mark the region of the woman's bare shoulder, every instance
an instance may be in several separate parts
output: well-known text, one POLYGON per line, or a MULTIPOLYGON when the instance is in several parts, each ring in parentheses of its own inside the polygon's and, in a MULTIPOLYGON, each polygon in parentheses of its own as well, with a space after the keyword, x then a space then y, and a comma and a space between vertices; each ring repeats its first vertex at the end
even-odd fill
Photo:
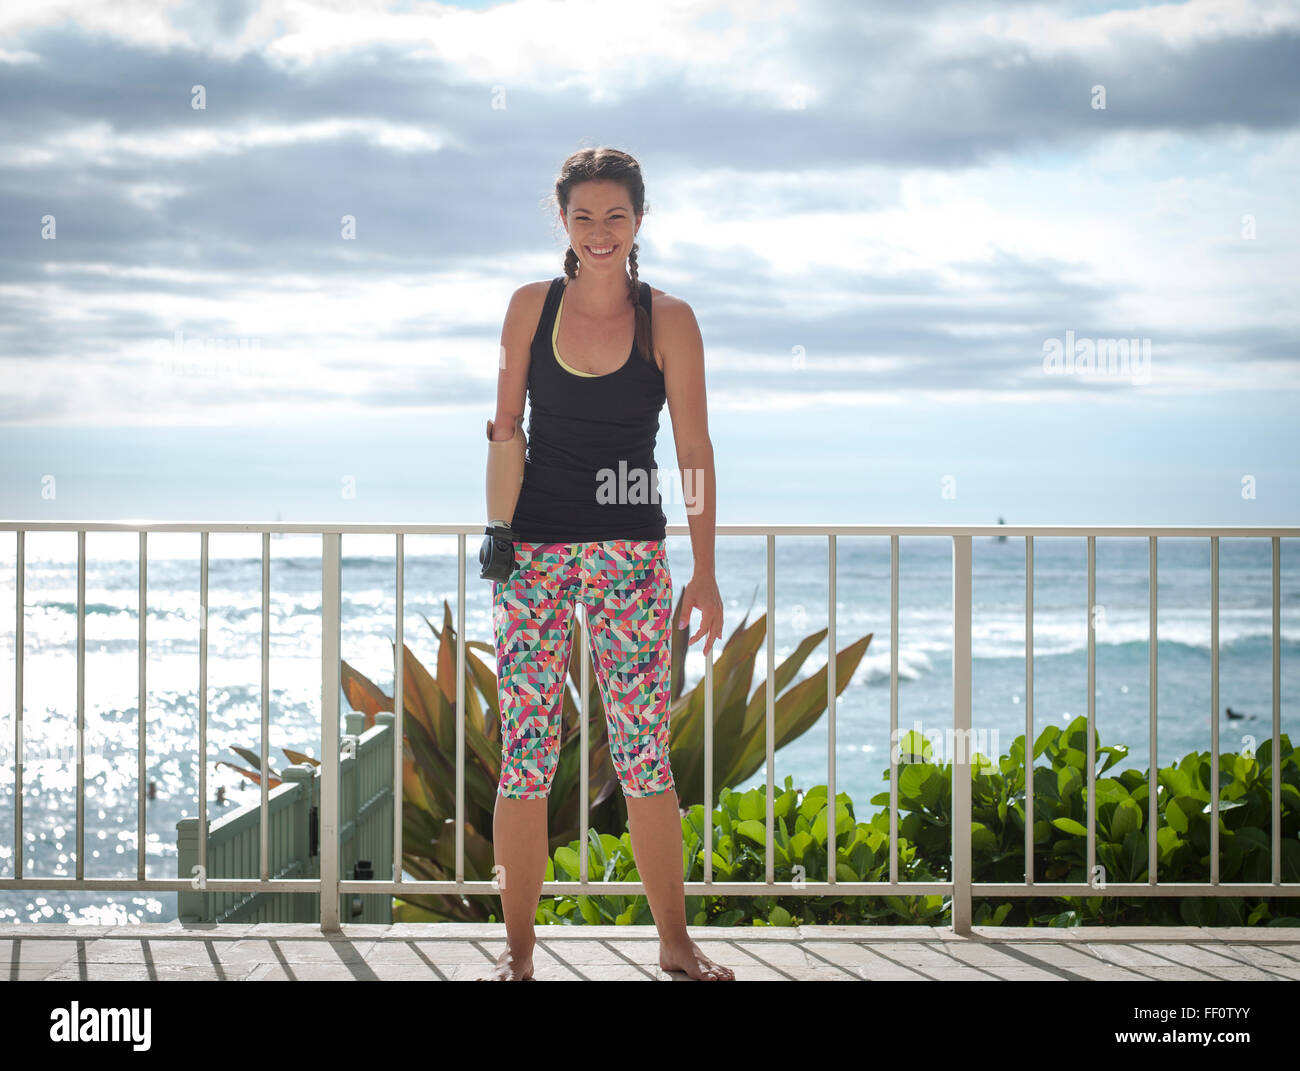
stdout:
POLYGON ((543 303, 553 281, 552 279, 530 281, 519 286, 512 295, 512 302, 517 300, 524 304, 535 303, 539 305, 543 303))
POLYGON ((542 280, 522 284, 512 292, 505 315, 502 333, 502 346, 518 351, 517 359, 525 365, 528 358, 527 349, 539 322, 551 280, 542 280))
POLYGON ((651 285, 650 289, 653 306, 662 308, 669 311, 678 312, 690 309, 689 304, 683 299, 651 285))
POLYGON ((655 343, 656 361, 662 371, 667 367, 666 358, 674 353, 691 347, 693 339, 698 338, 698 328, 691 305, 683 299, 651 286, 652 326, 655 343))
POLYGON ((652 286, 651 290, 653 319, 657 330, 661 328, 670 331, 676 328, 684 328, 694 322, 694 313, 688 302, 677 296, 666 292, 652 286))
POLYGON ((513 291, 507 308, 507 320, 517 317, 523 321, 536 320, 540 313, 553 280, 539 280, 522 284, 513 291))

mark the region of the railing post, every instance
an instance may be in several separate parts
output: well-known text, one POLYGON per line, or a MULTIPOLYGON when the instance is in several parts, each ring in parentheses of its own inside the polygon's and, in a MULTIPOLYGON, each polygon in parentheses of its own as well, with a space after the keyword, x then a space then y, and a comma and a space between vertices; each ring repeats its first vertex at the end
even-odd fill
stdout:
MULTIPOLYGON (((297 783, 298 789, 289 803, 289 829, 287 850, 282 850, 272 855, 271 864, 273 868, 295 862, 299 863, 295 877, 310 878, 314 869, 310 847, 310 812, 312 807, 316 768, 306 762, 287 766, 281 773, 281 780, 286 783, 297 783)), ((286 899, 275 906, 285 908, 284 915, 288 921, 306 922, 311 920, 308 897, 300 894, 286 894, 286 899)))
POLYGON ((952 776, 952 929, 955 934, 969 934, 971 929, 971 655, 972 553, 971 536, 953 536, 953 652, 952 656, 953 710, 953 745, 950 756, 952 776))
MULTIPOLYGON (((194 881, 195 876, 193 872, 198 863, 199 822, 197 818, 182 818, 176 823, 177 841, 178 878, 194 881)), ((177 920, 184 923, 210 921, 208 914, 208 898, 205 892, 185 890, 177 893, 177 920)))
MULTIPOLYGON (((380 868, 393 856, 395 847, 392 831, 395 825, 400 823, 403 803, 401 783, 394 783, 393 774, 395 759, 393 749, 384 752, 382 767, 376 764, 377 787, 384 786, 387 790, 386 797, 390 802, 392 809, 388 816, 388 829, 376 828, 376 848, 373 853, 377 878, 382 872, 380 868)), ((386 737, 389 750, 400 746, 397 740, 394 712, 381 711, 375 715, 375 724, 388 726, 386 737)), ((400 876, 400 862, 394 874, 394 881, 400 876)), ((391 893, 390 898, 390 922, 391 918, 391 893)))
POLYGON ((339 871, 339 776, 341 657, 341 532, 322 532, 322 650, 321 767, 319 827, 320 845, 320 925, 322 932, 340 932, 339 871))
MULTIPOLYGON (((365 715, 359 712, 348 712, 343 715, 345 729, 340 748, 339 779, 340 835, 338 863, 340 878, 349 880, 355 877, 355 865, 358 859, 366 857, 360 839, 363 834, 361 826, 361 809, 365 799, 363 788, 364 769, 359 747, 364 728, 365 715)), ((351 905, 354 897, 349 896, 345 906, 341 906, 342 917, 351 920, 351 905)))
POLYGON ((299 783, 301 787, 292 802, 291 832, 289 850, 287 854, 290 859, 302 862, 305 872, 310 869, 309 826, 309 815, 311 804, 310 782, 315 775, 315 768, 306 762, 288 766, 281 773, 281 781, 299 783))

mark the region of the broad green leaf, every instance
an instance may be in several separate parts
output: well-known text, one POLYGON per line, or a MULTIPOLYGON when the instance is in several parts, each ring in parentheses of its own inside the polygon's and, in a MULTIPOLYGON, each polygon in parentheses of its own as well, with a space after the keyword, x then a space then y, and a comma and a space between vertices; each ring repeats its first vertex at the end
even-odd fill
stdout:
POLYGON ((569 846, 557 848, 554 854, 555 864, 564 872, 565 880, 578 880, 580 872, 580 864, 579 853, 569 846))
POLYGON ((779 905, 775 905, 772 909, 768 917, 768 922, 774 926, 793 926, 794 922, 793 918, 787 910, 779 905))
POLYGON ((1110 838, 1115 841, 1122 841, 1130 831, 1141 830, 1144 816, 1142 808, 1130 798, 1126 798, 1117 805, 1110 826, 1110 838))

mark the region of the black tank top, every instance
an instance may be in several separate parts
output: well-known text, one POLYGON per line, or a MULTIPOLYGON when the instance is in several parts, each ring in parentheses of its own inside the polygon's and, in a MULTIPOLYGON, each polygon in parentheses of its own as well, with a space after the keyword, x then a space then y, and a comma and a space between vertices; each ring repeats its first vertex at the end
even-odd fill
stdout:
MULTIPOLYGON (((530 349, 528 445, 523 482, 511 526, 517 539, 529 542, 592 542, 621 539, 663 540, 666 532, 666 517, 659 503, 655 449, 660 412, 666 400, 664 376, 654 361, 645 359, 634 346, 626 362, 614 372, 596 376, 578 375, 563 368, 556 358, 552 335, 566 277, 553 278, 530 349)), ((640 304, 651 313, 651 286, 640 282, 640 304)))

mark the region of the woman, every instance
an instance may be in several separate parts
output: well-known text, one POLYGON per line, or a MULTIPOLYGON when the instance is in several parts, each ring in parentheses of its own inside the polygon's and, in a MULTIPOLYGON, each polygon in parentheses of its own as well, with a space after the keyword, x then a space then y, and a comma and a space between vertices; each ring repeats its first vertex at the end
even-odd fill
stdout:
POLYGON ((658 503, 654 450, 660 410, 668 402, 681 472, 692 470, 704 504, 689 510, 695 572, 686 588, 679 627, 689 628, 692 607, 701 610, 701 626, 687 645, 706 634, 706 656, 722 630, 723 611, 714 573, 713 456, 707 429, 702 340, 690 305, 638 281, 635 239, 644 211, 644 188, 638 163, 623 152, 607 148, 581 150, 565 161, 555 187, 556 202, 569 239, 564 276, 519 287, 505 316, 493 442, 519 435, 526 395, 530 403, 528 457, 511 526, 515 539, 514 569, 508 580, 493 581, 493 608, 502 726, 502 771, 494 817, 494 849, 508 942, 491 975, 501 981, 533 978, 534 922, 548 855, 547 799, 558 758, 561 698, 570 658, 575 601, 584 602, 597 676, 606 710, 610 755, 626 800, 633 853, 660 936, 659 966, 702 980, 734 980, 734 972, 709 960, 689 937, 686 929, 680 815, 668 754, 670 639, 673 590, 666 557, 665 516, 658 503))

